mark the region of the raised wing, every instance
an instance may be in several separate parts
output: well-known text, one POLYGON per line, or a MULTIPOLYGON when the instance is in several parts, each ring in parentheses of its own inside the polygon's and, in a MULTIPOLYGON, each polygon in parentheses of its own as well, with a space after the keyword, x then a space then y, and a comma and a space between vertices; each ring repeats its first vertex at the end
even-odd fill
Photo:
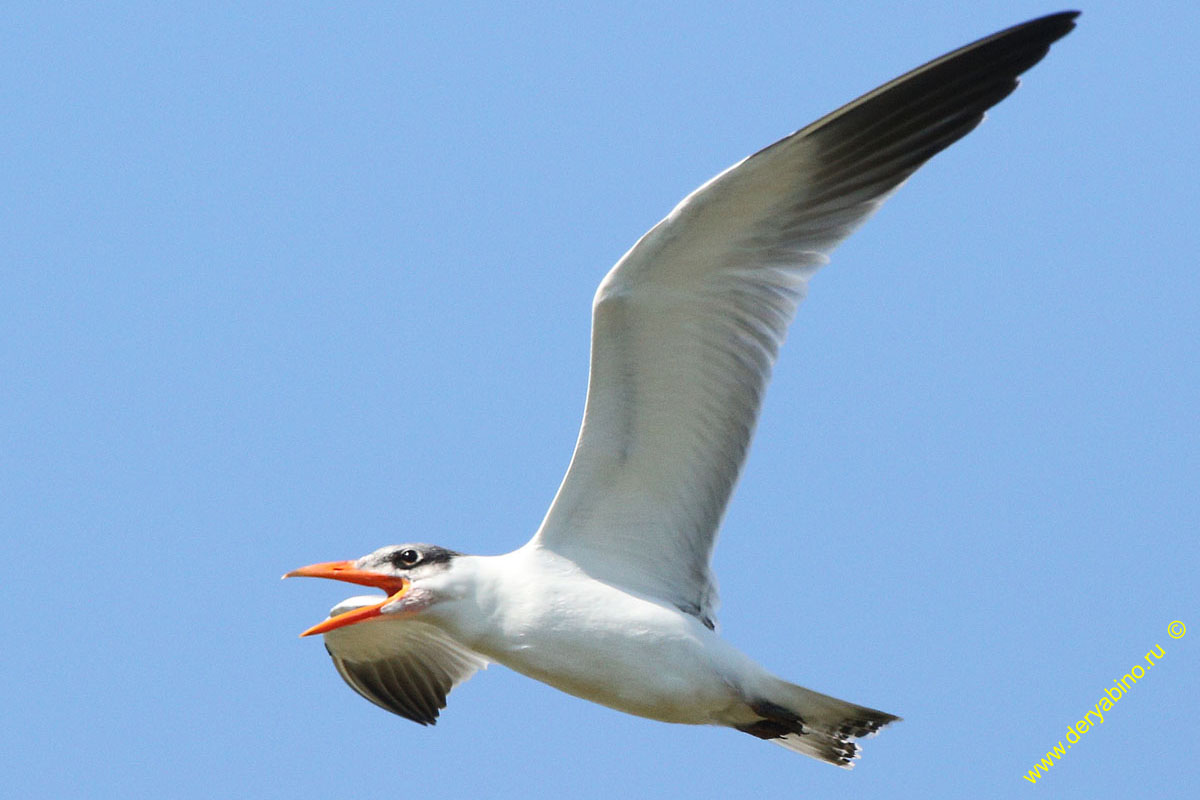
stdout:
POLYGON ((832 251, 923 163, 977 126, 987 109, 1016 89, 1017 76, 1039 61, 1052 43, 1074 28, 1075 11, 1028 21, 945 55, 877 89, 726 170, 687 197, 624 256, 602 281, 594 301, 590 376, 583 424, 571 464, 534 542, 570 558, 593 577, 668 601, 711 624, 717 593, 708 567, 715 535, 746 455, 772 365, 810 277, 832 251))
MULTIPOLYGON (((379 619, 335 629, 325 634, 325 645, 339 674, 361 696, 387 710, 423 725, 434 724, 450 690, 487 665, 486 659, 462 645, 434 626, 414 620, 379 619)), ((380 596, 351 597, 330 611, 332 616, 379 602, 380 596)))

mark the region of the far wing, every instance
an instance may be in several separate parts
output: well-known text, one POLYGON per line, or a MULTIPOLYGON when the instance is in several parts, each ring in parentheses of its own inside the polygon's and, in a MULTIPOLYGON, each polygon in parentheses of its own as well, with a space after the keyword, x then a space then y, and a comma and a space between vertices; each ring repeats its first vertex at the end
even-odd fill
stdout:
POLYGON ((668 601, 711 624, 717 597, 708 566, 716 532, 742 466, 774 361, 810 277, 832 251, 923 163, 977 126, 986 110, 1014 91, 1018 75, 1039 61, 1053 42, 1074 28, 1074 11, 1024 23, 955 51, 894 80, 726 170, 686 198, 627 253, 602 281, 594 301, 590 376, 583 424, 571 464, 534 542, 571 559, 593 577, 668 601))
MULTIPOLYGON (((325 644, 339 674, 358 693, 371 702, 396 714, 424 725, 434 724, 450 690, 487 665, 486 659, 460 644, 435 626, 415 620, 379 619, 338 628, 325 634, 325 644)), ((352 598, 338 605, 329 616, 380 602, 378 595, 352 598)))

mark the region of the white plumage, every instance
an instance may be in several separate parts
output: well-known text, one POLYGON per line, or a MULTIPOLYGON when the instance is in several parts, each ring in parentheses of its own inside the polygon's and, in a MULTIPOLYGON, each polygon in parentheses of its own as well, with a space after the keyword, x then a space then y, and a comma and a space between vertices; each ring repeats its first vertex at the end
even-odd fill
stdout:
POLYGON ((583 424, 569 469, 539 530, 524 547, 502 556, 469 556, 429 545, 393 545, 352 562, 321 563, 290 574, 335 578, 385 589, 387 597, 353 597, 307 633, 322 632, 341 677, 370 701, 420 723, 433 723, 450 689, 492 660, 572 694, 630 713, 670 722, 726 725, 843 767, 859 752, 854 740, 898 718, 784 682, 719 638, 715 631, 716 590, 709 564, 718 528, 743 464, 773 364, 811 276, 832 250, 928 159, 973 129, 989 108, 1015 89, 1018 77, 1074 26, 1075 11, 1030 21, 966 46, 902 76, 733 166, 697 189, 634 245, 601 282, 594 301, 590 376, 583 424))

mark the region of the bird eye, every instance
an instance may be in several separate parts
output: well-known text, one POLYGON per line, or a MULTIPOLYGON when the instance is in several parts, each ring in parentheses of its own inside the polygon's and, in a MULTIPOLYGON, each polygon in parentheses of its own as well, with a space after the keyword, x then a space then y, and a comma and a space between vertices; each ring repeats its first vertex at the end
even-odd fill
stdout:
POLYGON ((397 566, 412 566, 418 563, 421 559, 421 554, 415 549, 407 548, 396 553, 393 559, 397 566))

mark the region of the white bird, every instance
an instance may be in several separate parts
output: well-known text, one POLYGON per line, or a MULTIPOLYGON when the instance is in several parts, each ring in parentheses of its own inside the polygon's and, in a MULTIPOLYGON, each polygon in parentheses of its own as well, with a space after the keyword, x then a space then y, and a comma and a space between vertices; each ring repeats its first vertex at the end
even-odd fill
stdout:
POLYGON ((990 108, 1014 90, 1019 75, 1043 58, 1051 44, 1072 30, 1077 12, 1062 12, 1015 26, 945 55, 876 89, 719 174, 688 196, 631 248, 604 278, 594 298, 590 377, 582 427, 568 471, 540 528, 525 546, 502 556, 474 556, 420 543, 385 547, 357 560, 316 564, 286 575, 332 578, 383 589, 387 596, 354 597, 337 605, 328 619, 302 634, 321 633, 340 676, 365 699, 420 724, 433 724, 450 690, 492 661, 574 695, 624 712, 667 722, 728 726, 845 768, 859 755, 854 739, 874 733, 899 717, 812 691, 777 678, 715 633, 716 590, 709 560, 728 499, 741 471, 773 363, 810 277, 845 238, 924 162, 972 130, 990 108))

